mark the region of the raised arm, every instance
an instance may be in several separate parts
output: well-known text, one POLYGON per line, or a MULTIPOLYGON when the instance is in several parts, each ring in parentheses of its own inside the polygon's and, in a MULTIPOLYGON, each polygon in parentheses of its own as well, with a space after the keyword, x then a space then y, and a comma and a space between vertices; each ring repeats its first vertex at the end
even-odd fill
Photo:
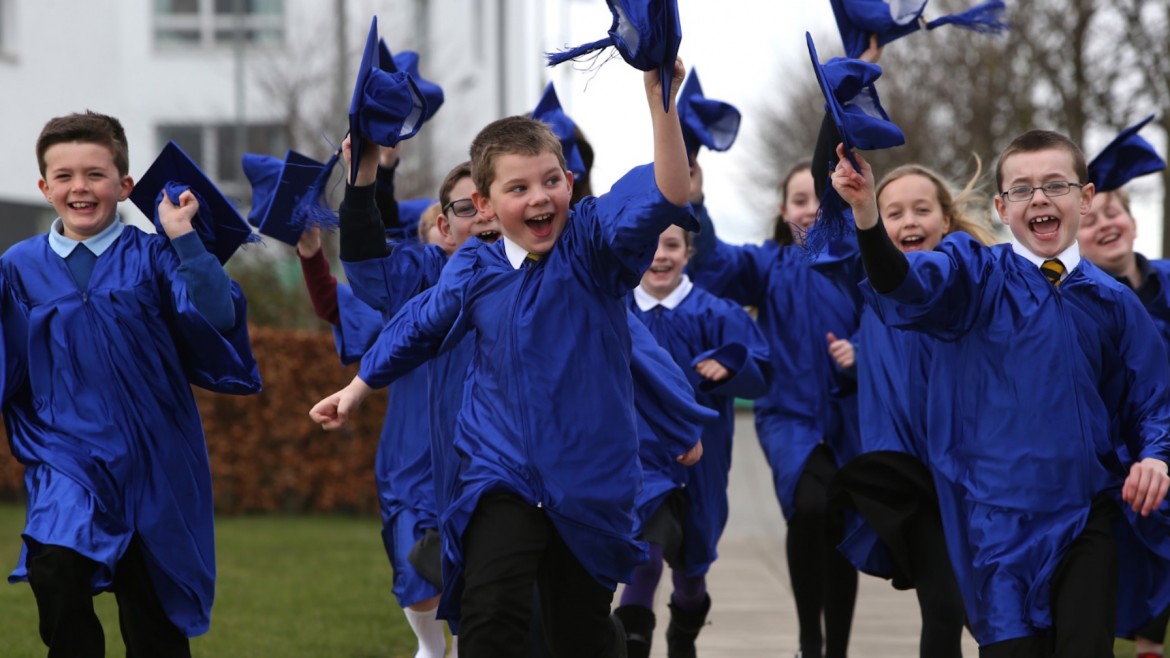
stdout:
POLYGON ((347 136, 342 145, 343 157, 348 166, 357 168, 357 174, 353 185, 346 184, 345 195, 339 208, 340 236, 340 256, 343 261, 355 262, 383 257, 389 253, 386 243, 384 226, 375 198, 379 151, 377 145, 367 142, 362 150, 362 162, 351 163, 351 139, 347 136))
POLYGON ((870 166, 860 154, 853 153, 863 171, 856 171, 846 156, 843 143, 837 146, 838 164, 832 176, 832 184, 840 196, 851 206, 858 231, 858 243, 866 273, 873 288, 879 293, 886 293, 898 288, 907 277, 909 266, 905 255, 894 246, 881 222, 876 198, 873 173, 870 166))
POLYGON ((336 327, 341 324, 337 294, 337 280, 331 273, 329 263, 322 250, 321 228, 311 227, 304 231, 296 246, 304 280, 315 314, 321 319, 336 327))
POLYGON ((676 58, 669 90, 662 90, 658 71, 647 71, 644 75, 647 98, 649 104, 654 136, 654 153, 655 181, 662 195, 674 205, 683 206, 688 202, 690 191, 690 169, 675 102, 675 95, 685 73, 681 59, 676 58), (665 91, 670 96, 669 111, 663 111, 662 95, 665 91))

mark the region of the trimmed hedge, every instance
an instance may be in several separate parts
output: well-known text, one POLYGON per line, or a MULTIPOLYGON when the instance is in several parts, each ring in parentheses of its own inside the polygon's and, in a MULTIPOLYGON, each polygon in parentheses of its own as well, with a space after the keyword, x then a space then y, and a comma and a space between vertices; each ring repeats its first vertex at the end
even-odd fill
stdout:
MULTIPOLYGON (((263 392, 253 396, 219 395, 195 388, 207 440, 217 512, 224 513, 281 513, 330 512, 373 513, 378 509, 373 473, 374 459, 386 410, 386 394, 371 395, 343 431, 325 432, 307 417, 312 404, 347 384, 357 372, 357 366, 340 367, 331 333, 303 330, 286 330, 254 326, 250 328, 253 349, 263 381, 263 392)), ((23 499, 23 468, 10 454, 7 440, 0 444, 0 501, 23 499)))

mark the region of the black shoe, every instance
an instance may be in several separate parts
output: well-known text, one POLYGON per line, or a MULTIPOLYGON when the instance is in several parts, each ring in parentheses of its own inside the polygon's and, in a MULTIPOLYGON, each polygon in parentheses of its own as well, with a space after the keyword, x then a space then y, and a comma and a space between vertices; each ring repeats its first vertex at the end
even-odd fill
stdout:
POLYGON ((649 658, 653 632, 656 624, 655 614, 647 607, 636 605, 625 605, 614 610, 613 615, 619 619, 624 626, 626 646, 628 658, 649 658))
POLYGON ((668 658, 697 658, 696 650, 694 644, 696 639, 705 623, 711 604, 711 600, 708 594, 704 599, 702 606, 697 610, 684 610, 677 607, 673 602, 669 604, 671 618, 666 633, 668 658))
POLYGON ((612 627, 613 636, 612 651, 611 655, 615 658, 628 658, 625 639, 626 633, 621 619, 615 614, 611 614, 609 617, 612 627))

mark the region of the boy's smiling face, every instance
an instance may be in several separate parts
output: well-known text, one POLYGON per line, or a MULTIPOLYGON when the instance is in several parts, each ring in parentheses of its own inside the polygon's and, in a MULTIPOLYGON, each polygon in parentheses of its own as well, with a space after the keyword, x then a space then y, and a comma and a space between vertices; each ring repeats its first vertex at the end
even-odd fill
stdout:
POLYGON ((1136 236, 1136 223, 1118 194, 1111 192, 1095 193, 1089 213, 1084 218, 1077 238, 1082 255, 1097 265, 1115 275, 1124 273, 1126 267, 1133 259, 1134 243, 1136 236))
POLYGON ((550 251, 567 223, 572 187, 572 174, 563 170, 557 157, 551 151, 535 155, 526 155, 510 153, 499 156, 494 165, 494 177, 490 186, 490 196, 484 197, 477 192, 472 196, 481 214, 486 217, 497 217, 504 235, 530 253, 544 255, 550 251))
POLYGON ((114 161, 113 153, 105 146, 88 142, 62 142, 49 147, 45 152, 45 177, 39 181, 39 186, 47 201, 52 204, 62 221, 64 236, 80 241, 96 235, 116 220, 117 204, 127 198, 133 186, 131 177, 120 175, 114 161))
MULTIPOLYGON (((1001 194, 995 197, 995 207, 1002 221, 1007 224, 1016 240, 1030 252, 1042 258, 1052 258, 1064 251, 1075 241, 1082 217, 1089 210, 1093 195, 1093 185, 1085 182, 1083 187, 1072 187, 1068 194, 1049 198, 1042 190, 1035 190, 1030 201, 1009 201, 1001 194)), ((1031 152, 1021 152, 1010 155, 1001 165, 1003 182, 1001 192, 1020 186, 1037 187, 1052 182, 1082 183, 1076 175, 1073 155, 1066 150, 1053 148, 1031 152)))

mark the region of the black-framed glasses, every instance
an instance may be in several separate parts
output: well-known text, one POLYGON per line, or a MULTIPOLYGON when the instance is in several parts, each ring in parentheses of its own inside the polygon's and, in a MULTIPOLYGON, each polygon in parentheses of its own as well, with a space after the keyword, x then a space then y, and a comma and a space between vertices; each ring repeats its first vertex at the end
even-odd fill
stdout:
POLYGON ((1036 190, 1042 191, 1046 197, 1051 198, 1068 195, 1073 187, 1083 188, 1083 184, 1063 181, 1052 181, 1035 187, 1023 185, 1010 188, 1000 194, 1008 201, 1017 202, 1027 202, 1032 200, 1036 190))
POLYGON ((459 217, 472 217, 478 212, 473 201, 469 198, 464 198, 451 201, 443 209, 444 214, 452 214, 459 217))

